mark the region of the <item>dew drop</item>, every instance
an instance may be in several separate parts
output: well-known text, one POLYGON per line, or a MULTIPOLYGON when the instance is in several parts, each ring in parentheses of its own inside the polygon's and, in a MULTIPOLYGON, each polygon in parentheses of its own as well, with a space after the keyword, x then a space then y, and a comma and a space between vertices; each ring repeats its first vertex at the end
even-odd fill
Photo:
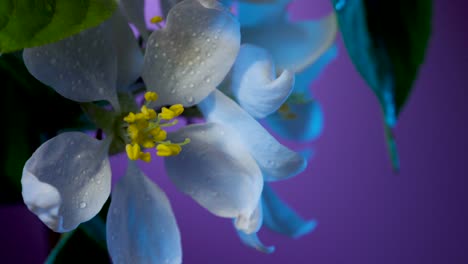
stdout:
POLYGON ((208 77, 206 77, 205 80, 206 83, 210 83, 211 81, 212 80, 208 77))
POLYGON ((188 103, 193 103, 194 102, 194 98, 192 96, 188 96, 187 95, 186 100, 188 103))
POLYGON ((87 205, 86 202, 80 202, 79 207, 82 209, 86 208, 87 205))
POLYGON ((171 94, 174 94, 176 91, 175 87, 174 89, 173 87, 170 91, 171 94))

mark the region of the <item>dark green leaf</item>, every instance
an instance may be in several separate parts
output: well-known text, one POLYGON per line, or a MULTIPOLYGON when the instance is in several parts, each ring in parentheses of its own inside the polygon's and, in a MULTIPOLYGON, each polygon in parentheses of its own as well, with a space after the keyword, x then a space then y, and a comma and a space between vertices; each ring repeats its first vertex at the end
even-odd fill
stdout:
POLYGON ((9 52, 27 47, 38 46, 57 41, 99 24, 111 16, 116 7, 116 1, 112 0, 0 0, 0 53, 9 52))
POLYGON ((20 181, 24 164, 38 146, 44 141, 54 136, 58 131, 66 128, 83 126, 81 119, 81 111, 78 104, 62 97, 46 86, 42 84, 29 74, 24 65, 19 54, 3 54, 0 58, 0 76, 2 83, 3 95, 0 99, 0 106, 3 120, 1 134, 3 144, 1 150, 3 158, 0 162, 0 202, 15 202, 21 200, 21 188, 20 181))
POLYGON ((63 234, 57 245, 54 248, 49 255, 45 263, 50 264, 67 263, 111 263, 107 251, 105 236, 105 225, 100 217, 96 217, 85 223, 81 224, 79 228, 71 232, 63 234))
POLYGON ((391 153, 394 168, 399 170, 399 163, 394 139, 391 130, 395 125, 404 105, 407 100, 421 64, 423 63, 431 31, 432 5, 432 0, 416 0, 412 1, 400 0, 393 1, 359 0, 352 1, 340 0, 333 0, 338 15, 338 19, 343 38, 349 54, 356 67, 376 95, 381 105, 384 114, 388 146, 391 153))

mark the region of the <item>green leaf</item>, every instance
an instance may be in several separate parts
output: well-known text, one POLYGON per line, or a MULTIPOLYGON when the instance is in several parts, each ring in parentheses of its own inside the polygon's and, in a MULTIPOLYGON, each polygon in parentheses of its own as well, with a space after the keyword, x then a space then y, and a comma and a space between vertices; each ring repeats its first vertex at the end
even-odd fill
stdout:
POLYGON ((63 234, 61 238, 49 255, 45 263, 49 264, 70 263, 111 263, 107 251, 105 236, 105 223, 97 216, 91 220, 80 225, 76 230, 63 234))
POLYGON ((10 52, 28 47, 38 46, 57 41, 77 33, 88 28, 96 26, 111 16, 117 5, 115 0, 0 0, 0 53, 10 52))
POLYGON ((334 5, 337 12, 341 32, 350 57, 357 69, 376 95, 380 103, 384 116, 386 137, 394 169, 399 170, 399 161, 395 141, 391 129, 395 127, 399 116, 410 94, 414 82, 417 77, 419 69, 424 60, 431 32, 432 6, 432 0, 416 0, 412 1, 400 0, 391 1, 357 0, 352 1, 340 0, 333 0, 334 5))

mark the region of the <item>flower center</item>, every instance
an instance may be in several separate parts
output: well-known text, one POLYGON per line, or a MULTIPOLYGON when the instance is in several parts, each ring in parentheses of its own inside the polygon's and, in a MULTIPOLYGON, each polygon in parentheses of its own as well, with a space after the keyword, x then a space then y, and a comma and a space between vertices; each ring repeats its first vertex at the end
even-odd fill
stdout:
POLYGON ((148 152, 143 152, 142 149, 156 148, 156 154, 159 156, 171 156, 178 155, 181 151, 183 146, 189 143, 190 139, 186 138, 182 143, 174 143, 167 139, 167 132, 162 128, 172 126, 177 124, 177 117, 183 113, 184 107, 180 104, 176 104, 169 107, 170 108, 163 107, 159 114, 155 110, 148 108, 148 103, 158 100, 158 95, 154 92, 148 92, 144 94, 145 100, 145 104, 141 107, 140 112, 136 113, 130 112, 124 119, 126 125, 127 135, 126 153, 130 160, 142 160, 146 162, 151 162, 151 154, 148 152))

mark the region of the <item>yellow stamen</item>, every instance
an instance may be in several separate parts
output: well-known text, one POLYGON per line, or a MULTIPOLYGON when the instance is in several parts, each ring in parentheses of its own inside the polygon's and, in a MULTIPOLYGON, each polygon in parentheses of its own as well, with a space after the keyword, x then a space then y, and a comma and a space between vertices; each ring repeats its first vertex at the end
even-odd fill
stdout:
POLYGON ((178 155, 181 151, 181 146, 177 144, 168 143, 164 143, 162 144, 158 144, 156 148, 158 157, 159 156, 164 156, 162 157, 173 156, 178 155))
POLYGON ((146 153, 142 152, 141 152, 139 156, 140 159, 146 162, 150 162, 151 160, 151 154, 147 152, 146 153))
POLYGON ((146 92, 144 95, 145 100, 148 102, 156 101, 158 98, 158 94, 154 92, 146 92))
POLYGON ((166 120, 170 120, 178 116, 183 113, 184 109, 183 105, 179 104, 175 104, 175 105, 170 106, 170 108, 163 107, 162 110, 162 111, 159 115, 160 118, 166 120))
POLYGON ((141 107, 141 113, 143 114, 144 118, 144 119, 148 120, 155 119, 157 116, 156 112, 152 109, 150 109, 145 105, 141 107))
MULTIPOLYGON (((163 107, 162 112, 158 114, 155 110, 149 108, 147 103, 144 104, 138 113, 130 113, 123 118, 127 125, 128 144, 126 146, 127 157, 131 160, 137 160, 139 159, 147 162, 151 161, 151 154, 148 152, 141 152, 142 148, 150 149, 156 147, 157 155, 165 157, 177 155, 181 152, 183 146, 189 143, 191 139, 185 139, 185 141, 180 143, 173 143, 170 141, 166 141, 167 133, 163 128, 177 124, 177 119, 174 119, 183 113, 184 107, 180 104, 176 104, 169 107, 163 107), (171 120, 168 122, 161 122, 161 120, 171 120)), ((145 99, 148 103, 157 99, 157 94, 153 92, 147 92, 145 95, 145 99)))
POLYGON ((128 123, 132 123, 136 121, 136 117, 134 113, 132 112, 130 112, 125 118, 124 116, 124 121, 128 123))
POLYGON ((139 145, 137 144, 132 144, 134 145, 128 144, 126 146, 126 151, 127 155, 130 160, 137 160, 139 159, 141 150, 139 145))
POLYGON ((155 141, 162 141, 166 140, 167 136, 167 132, 159 127, 158 127, 151 130, 150 133, 153 137, 155 141))
POLYGON ((154 16, 154 17, 150 19, 150 22, 154 24, 157 24, 163 21, 163 18, 160 16, 154 16))

